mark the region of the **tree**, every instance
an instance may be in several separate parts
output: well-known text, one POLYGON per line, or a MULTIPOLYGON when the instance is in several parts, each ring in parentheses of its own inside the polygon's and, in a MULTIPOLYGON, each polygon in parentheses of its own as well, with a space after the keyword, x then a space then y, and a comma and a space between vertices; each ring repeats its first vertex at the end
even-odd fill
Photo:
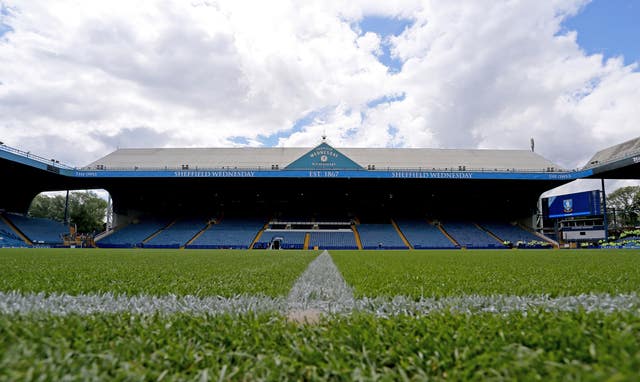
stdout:
POLYGON ((35 217, 47 218, 59 221, 63 221, 64 217, 65 197, 61 195, 49 196, 43 194, 39 194, 34 199, 31 204, 28 215, 35 217))
MULTIPOLYGON (((78 232, 83 232, 87 233, 102 230, 106 213, 107 203, 104 199, 100 198, 95 192, 87 191, 82 192, 71 192, 69 196, 69 211, 70 223, 76 225, 78 232)), ((66 197, 62 195, 49 196, 40 194, 33 200, 28 212, 29 216, 47 218, 63 222, 64 218, 65 201, 66 197)))
POLYGON ((622 187, 614 191, 607 196, 607 209, 616 209, 616 216, 619 225, 626 226, 634 226, 638 224, 638 219, 640 212, 640 186, 625 186, 627 187, 622 187))

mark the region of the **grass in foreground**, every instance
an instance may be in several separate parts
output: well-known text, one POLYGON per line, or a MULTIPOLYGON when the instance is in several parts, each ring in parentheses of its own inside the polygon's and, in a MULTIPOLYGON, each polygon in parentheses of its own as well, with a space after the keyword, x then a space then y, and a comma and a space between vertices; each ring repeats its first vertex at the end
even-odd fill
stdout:
POLYGON ((286 295, 296 279, 316 256, 314 252, 284 252, 249 251, 163 250, 81 249, 2 249, 0 253, 0 291, 18 290, 24 292, 64 292, 70 294, 110 292, 116 294, 136 295, 140 294, 157 295, 193 295, 204 296, 211 295, 230 296, 245 294, 273 296, 286 295))
POLYGON ((317 325, 294 325, 277 316, 263 315, 193 317, 188 315, 160 316, 108 315, 55 317, 47 316, 0 316, 0 380, 28 380, 35 378, 50 380, 89 380, 96 379, 141 380, 205 379, 220 380, 356 380, 360 379, 511 380, 633 380, 640 369, 640 319, 637 312, 608 314, 579 312, 567 313, 530 312, 526 315, 519 314, 499 315, 490 314, 476 315, 441 313, 415 318, 403 316, 387 319, 366 315, 344 316, 322 321, 317 325))
POLYGON ((487 295, 495 294, 518 295, 547 294, 552 296, 575 295, 585 293, 628 293, 640 291, 640 250, 557 250, 520 250, 516 251, 508 250, 459 251, 332 251, 331 254, 347 283, 354 287, 356 296, 387 296, 404 295, 416 298, 454 296, 474 294, 487 295))

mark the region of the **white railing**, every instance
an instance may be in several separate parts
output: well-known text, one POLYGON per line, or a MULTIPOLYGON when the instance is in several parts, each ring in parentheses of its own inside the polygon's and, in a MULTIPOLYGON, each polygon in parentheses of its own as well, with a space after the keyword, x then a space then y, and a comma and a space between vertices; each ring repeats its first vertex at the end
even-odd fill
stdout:
POLYGON ((0 144, 0 150, 14 154, 18 155, 25 158, 34 160, 39 162, 45 164, 64 169, 72 170, 75 169, 74 167, 61 163, 57 160, 53 159, 48 159, 31 153, 27 151, 25 151, 2 144, 0 144))
MULTIPOLYGON (((356 171, 360 170, 373 173, 380 172, 463 172, 504 172, 527 173, 563 173, 579 171, 581 169, 563 169, 554 167, 536 168, 528 168, 524 169, 500 167, 487 168, 471 167, 461 166, 463 167, 423 167, 401 168, 386 167, 386 168, 377 167, 374 169, 355 169, 333 168, 305 169, 301 171, 356 171)), ((171 166, 149 167, 138 166, 124 167, 96 166, 79 168, 78 170, 93 171, 172 171, 191 172, 214 171, 290 171, 285 168, 276 169, 269 166, 233 167, 229 166, 217 167, 175 167, 171 166)), ((293 171, 300 171, 299 168, 293 171)))

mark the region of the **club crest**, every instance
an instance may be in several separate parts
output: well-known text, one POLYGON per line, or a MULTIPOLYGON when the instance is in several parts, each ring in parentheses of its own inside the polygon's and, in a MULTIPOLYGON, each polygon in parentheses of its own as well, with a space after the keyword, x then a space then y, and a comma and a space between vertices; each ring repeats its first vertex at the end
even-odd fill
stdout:
POLYGON ((564 200, 563 201, 563 205, 564 211, 565 213, 569 213, 573 212, 573 204, 572 199, 566 199, 564 200))

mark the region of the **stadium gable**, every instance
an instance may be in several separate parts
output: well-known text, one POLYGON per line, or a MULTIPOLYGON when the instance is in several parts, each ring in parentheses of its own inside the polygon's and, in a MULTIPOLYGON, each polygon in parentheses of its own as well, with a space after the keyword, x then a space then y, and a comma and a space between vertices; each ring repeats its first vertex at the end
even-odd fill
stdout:
POLYGON ((364 168, 363 167, 326 143, 324 142, 319 145, 307 153, 290 164, 286 166, 286 169, 292 170, 334 169, 361 170, 364 168))

